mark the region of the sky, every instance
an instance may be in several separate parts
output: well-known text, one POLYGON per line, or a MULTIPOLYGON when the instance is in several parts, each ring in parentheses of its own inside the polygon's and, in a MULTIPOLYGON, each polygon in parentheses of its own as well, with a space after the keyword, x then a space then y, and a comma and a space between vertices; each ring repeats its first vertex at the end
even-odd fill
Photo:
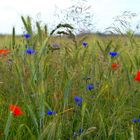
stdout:
MULTIPOLYGON (((47 24, 49 29, 50 30, 58 24, 64 19, 64 15, 66 15, 66 11, 70 6, 78 4, 76 5, 80 6, 81 5, 86 7, 91 6, 89 11, 93 16, 94 17, 90 19, 90 22, 95 26, 94 30, 102 32, 104 32, 106 28, 112 25, 113 23, 113 18, 120 15, 125 11, 130 11, 137 14, 137 18, 136 16, 131 22, 133 29, 136 25, 140 24, 140 0, 82 0, 32 0, 0 0, 0 33, 5 34, 11 34, 12 30, 13 25, 14 26, 16 30, 16 34, 23 34, 23 24, 21 20, 21 16, 31 16, 33 21, 40 20, 42 24, 47 24), (54 15, 59 15, 59 18, 54 15)), ((75 27, 81 26, 79 21, 79 24, 75 27)))

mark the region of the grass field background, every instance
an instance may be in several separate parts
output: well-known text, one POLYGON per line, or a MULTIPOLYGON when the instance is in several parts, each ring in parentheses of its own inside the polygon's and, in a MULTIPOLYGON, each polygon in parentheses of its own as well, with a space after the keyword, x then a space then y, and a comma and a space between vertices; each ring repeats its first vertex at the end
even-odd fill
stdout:
MULTIPOLYGON (((132 34, 122 35, 99 36, 95 34, 86 34, 80 37, 74 36, 71 31, 67 37, 55 37, 48 35, 47 30, 41 27, 37 23, 37 33, 32 32, 32 27, 29 16, 27 19, 21 17, 26 30, 31 36, 28 40, 23 36, 16 36, 13 27, 13 36, 0 36, 0 49, 8 48, 11 51, 5 56, 1 55, 0 60, 0 139, 13 140, 97 140, 140 140, 140 121, 134 122, 134 118, 139 118, 140 106, 139 98, 140 94, 140 83, 134 79, 140 69, 140 38, 132 34), (9 109, 10 103, 21 107, 23 114, 15 117, 9 109), (74 99, 75 95, 82 98, 82 104, 78 106, 74 99), (37 51, 35 54, 27 54, 26 52, 27 46, 37 51), (112 58, 108 53, 112 51, 118 52, 118 56, 112 58), (59 48, 51 47, 53 43, 59 44, 59 48), (87 88, 89 84, 93 84, 93 89, 89 90, 87 88), (114 63, 118 65, 117 69, 113 69, 112 66, 114 63), (47 113, 49 111, 57 112, 51 115, 47 113), (87 46, 82 45, 83 42, 88 42, 87 46)), ((65 25, 65 28, 71 29, 65 25)))

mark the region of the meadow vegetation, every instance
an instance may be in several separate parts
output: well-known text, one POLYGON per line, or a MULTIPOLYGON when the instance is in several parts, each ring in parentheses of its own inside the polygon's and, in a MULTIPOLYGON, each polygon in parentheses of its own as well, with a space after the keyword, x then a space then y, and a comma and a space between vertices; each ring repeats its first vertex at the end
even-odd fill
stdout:
POLYGON ((140 137, 140 117, 139 119, 140 105, 139 99, 140 93, 140 74, 138 73, 140 69, 140 41, 139 37, 129 33, 125 35, 111 36, 88 35, 78 36, 74 35, 73 31, 73 27, 68 24, 59 24, 49 35, 46 26, 42 28, 38 22, 36 22, 37 31, 33 32, 30 17, 25 18, 21 17, 27 34, 22 36, 17 36, 14 27, 12 36, 4 36, 0 37, 0 49, 7 49, 10 51, 0 51, 0 139, 11 140, 127 140, 138 140, 140 137), (66 35, 55 37, 54 34, 66 35), (59 30, 65 28, 65 31, 59 30), (117 52, 117 55, 111 52, 117 52), (26 36, 28 34, 31 36, 26 36))

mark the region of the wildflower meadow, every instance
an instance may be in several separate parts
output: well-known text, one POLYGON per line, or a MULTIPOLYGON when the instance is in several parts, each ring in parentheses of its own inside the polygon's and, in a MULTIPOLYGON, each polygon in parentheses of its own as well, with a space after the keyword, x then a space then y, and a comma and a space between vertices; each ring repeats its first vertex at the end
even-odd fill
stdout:
POLYGON ((96 34, 86 34, 82 36, 78 36, 73 33, 73 27, 68 24, 59 24, 49 35, 47 26, 42 26, 36 21, 36 31, 33 30, 30 17, 21 17, 26 32, 24 32, 22 36, 17 36, 15 27, 11 36, 1 36, 0 39, 0 140, 140 140, 140 37, 131 34, 121 35, 100 36, 96 34), (68 30, 61 31, 66 28, 68 30))

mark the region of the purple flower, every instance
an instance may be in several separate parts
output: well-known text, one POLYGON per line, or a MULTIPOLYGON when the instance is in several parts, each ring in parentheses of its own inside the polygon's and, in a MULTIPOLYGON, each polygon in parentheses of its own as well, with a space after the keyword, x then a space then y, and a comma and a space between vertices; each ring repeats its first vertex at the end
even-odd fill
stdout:
POLYGON ((51 44, 53 48, 59 48, 61 46, 58 44, 55 43, 51 44))
POLYGON ((113 57, 117 56, 119 54, 116 52, 109 52, 109 55, 113 57))
POLYGON ((74 99, 76 102, 84 100, 82 98, 82 97, 75 96, 74 99))
POLYGON ((138 118, 137 122, 139 122, 140 124, 140 118, 138 118))
POLYGON ((84 47, 88 46, 88 43, 87 42, 83 42, 82 44, 84 47))
POLYGON ((76 103, 77 106, 81 106, 82 105, 82 101, 83 101, 82 97, 75 96, 74 99, 76 103))
POLYGON ((78 106, 82 106, 82 102, 76 102, 77 107, 78 106))
POLYGON ((137 119, 135 118, 133 118, 132 122, 136 123, 137 121, 137 119))
POLYGON ((52 111, 48 111, 47 114, 49 115, 53 115, 57 113, 53 111, 52 111))
POLYGON ((87 90, 91 90, 95 88, 94 87, 93 84, 88 84, 86 87, 87 90))
POLYGON ((27 54, 33 54, 37 52, 31 48, 27 48, 26 51, 27 54))
POLYGON ((27 39, 31 37, 31 35, 29 34, 24 34, 24 37, 27 39))

